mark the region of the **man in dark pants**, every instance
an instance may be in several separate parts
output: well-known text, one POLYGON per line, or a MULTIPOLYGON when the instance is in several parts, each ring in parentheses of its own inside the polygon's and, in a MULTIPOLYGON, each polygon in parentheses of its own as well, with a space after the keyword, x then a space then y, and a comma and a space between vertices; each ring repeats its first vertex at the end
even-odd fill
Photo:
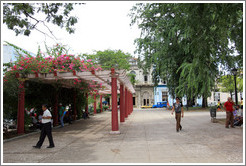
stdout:
POLYGON ((225 102, 224 106, 223 106, 226 111, 226 119, 225 128, 229 128, 229 121, 230 123, 231 128, 234 128, 234 118, 233 114, 234 108, 233 109, 234 104, 231 98, 232 97, 228 97, 228 101, 226 102, 225 102))
POLYGON ((47 108, 47 105, 45 104, 42 105, 42 109, 44 112, 43 111, 42 122, 42 128, 39 140, 36 145, 37 146, 33 146, 34 148, 38 148, 40 149, 45 139, 46 135, 48 136, 49 142, 49 146, 46 148, 51 148, 55 147, 53 140, 51 130, 52 132, 51 122, 52 116, 50 112, 47 108))
POLYGON ((182 130, 182 127, 180 123, 181 119, 181 112, 182 114, 182 119, 184 115, 183 106, 181 102, 180 104, 180 100, 177 96, 176 98, 176 102, 173 104, 173 108, 171 113, 173 116, 173 112, 175 111, 176 125, 176 131, 179 132, 179 130, 182 130))

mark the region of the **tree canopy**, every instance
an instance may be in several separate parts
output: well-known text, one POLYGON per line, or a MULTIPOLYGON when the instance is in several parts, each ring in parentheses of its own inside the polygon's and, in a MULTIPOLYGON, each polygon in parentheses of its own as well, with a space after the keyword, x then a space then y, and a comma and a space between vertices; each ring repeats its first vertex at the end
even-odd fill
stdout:
POLYGON ((83 54, 82 57, 86 59, 90 59, 94 61, 95 63, 100 64, 103 69, 109 70, 112 68, 118 69, 122 69, 129 70, 130 68, 129 60, 131 56, 129 53, 124 53, 123 51, 119 50, 106 50, 104 51, 97 51, 93 54, 83 54))
MULTIPOLYGON (((233 75, 224 75, 226 76, 222 76, 219 80, 220 86, 220 90, 223 92, 229 92, 231 95, 232 97, 232 93, 235 92, 235 88, 234 77, 233 75)), ((243 79, 241 77, 237 77, 236 79, 238 92, 243 92, 243 79)))
POLYGON ((154 69, 152 73, 154 80, 163 79, 167 80, 167 85, 172 96, 178 95, 180 96, 187 95, 189 100, 195 97, 201 96, 205 99, 210 96, 211 92, 215 86, 215 82, 220 73, 219 67, 225 70, 230 70, 233 66, 241 67, 243 64, 243 50, 242 46, 243 42, 243 3, 194 3, 190 4, 186 3, 146 3, 148 4, 139 3, 132 8, 130 15, 132 19, 132 24, 137 24, 142 31, 140 37, 135 40, 137 47, 136 51, 139 55, 139 59, 144 61, 142 68, 149 70, 152 64, 154 69))
POLYGON ((80 3, 3 3, 3 23, 7 25, 8 29, 15 31, 16 35, 23 34, 27 36, 29 36, 32 30, 37 30, 41 32, 41 33, 45 33, 42 30, 38 29, 37 25, 39 24, 43 24, 53 36, 54 37, 52 31, 47 24, 49 22, 62 28, 64 28, 65 26, 66 31, 70 33, 74 33, 75 29, 72 27, 77 23, 78 19, 74 16, 71 16, 71 12, 74 8, 74 5, 78 4, 82 4, 80 3), (40 13, 42 13, 44 18, 40 18, 36 15, 40 13))

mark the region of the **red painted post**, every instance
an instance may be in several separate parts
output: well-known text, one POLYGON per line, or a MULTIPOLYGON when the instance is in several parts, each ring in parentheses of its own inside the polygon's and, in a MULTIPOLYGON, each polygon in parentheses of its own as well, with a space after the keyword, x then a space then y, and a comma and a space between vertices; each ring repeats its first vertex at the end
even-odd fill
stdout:
POLYGON ((131 94, 129 90, 128 92, 128 97, 129 95, 128 100, 128 115, 130 115, 131 111, 131 99, 130 101, 131 97, 131 94))
POLYGON ((86 95, 86 100, 85 111, 88 115, 88 93, 84 94, 86 95))
POLYGON ((133 93, 132 95, 132 113, 134 108, 133 101, 133 93))
POLYGON ((18 102, 18 106, 17 121, 17 133, 19 134, 23 134, 24 132, 24 115, 25 107, 24 109, 25 101, 25 92, 24 81, 20 81, 19 84, 18 102))
POLYGON ((96 107, 96 94, 94 94, 94 114, 98 113, 97 112, 96 107))
POLYGON ((124 87, 121 83, 120 86, 120 122, 125 122, 125 111, 124 104, 125 106, 124 102, 125 104, 124 99, 125 101, 124 92, 124 87))
POLYGON ((131 102, 131 112, 132 114, 133 106, 133 97, 131 92, 131 100, 130 98, 131 102))
POLYGON ((128 116, 128 91, 126 87, 125 90, 125 107, 124 105, 125 109, 125 118, 129 117, 128 116))
POLYGON ((55 97, 54 110, 54 115, 53 119, 54 119, 53 125, 56 126, 58 125, 58 95, 56 91, 55 97))
POLYGON ((131 113, 131 94, 129 90, 129 116, 131 113))
POLYGON ((112 131, 119 131, 118 120, 118 116, 117 101, 117 79, 115 75, 115 71, 113 67, 111 70, 112 77, 111 78, 111 89, 112 93, 111 91, 112 97, 112 131))
POLYGON ((76 100, 77 96, 76 95, 76 90, 74 90, 74 115, 73 120, 76 120, 77 114, 76 104, 76 100))
POLYGON ((100 95, 100 112, 102 112, 102 95, 100 95))

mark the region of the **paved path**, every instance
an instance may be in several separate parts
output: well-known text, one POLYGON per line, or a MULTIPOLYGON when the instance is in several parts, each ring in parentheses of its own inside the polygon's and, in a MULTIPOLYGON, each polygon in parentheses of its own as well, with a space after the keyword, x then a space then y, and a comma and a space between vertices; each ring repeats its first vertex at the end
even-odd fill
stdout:
MULTIPOLYGON (((31 147, 38 141, 39 133, 31 135, 27 137, 17 139, 3 143, 3 163, 243 163, 243 127, 237 127, 233 129, 226 129, 223 124, 215 123, 211 123, 209 112, 185 112, 185 117, 181 121, 183 128, 182 132, 177 133, 175 129, 175 121, 174 116, 171 116, 170 111, 165 111, 158 109, 151 110, 135 110, 126 120, 126 122, 120 124, 120 135, 110 135, 111 125, 111 112, 105 112, 96 115, 86 120, 83 119, 76 122, 63 128, 58 128, 53 130, 53 136, 56 147, 52 149, 47 149, 48 143, 47 137, 41 149, 35 149, 31 147)), ((217 117, 225 117, 225 112, 217 113, 217 117)))

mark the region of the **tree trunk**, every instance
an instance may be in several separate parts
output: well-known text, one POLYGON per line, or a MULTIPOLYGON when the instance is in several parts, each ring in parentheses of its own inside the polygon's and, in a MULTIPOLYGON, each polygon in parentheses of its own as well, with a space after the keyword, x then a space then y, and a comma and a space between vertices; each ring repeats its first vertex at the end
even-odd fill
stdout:
POLYGON ((203 97, 202 102, 202 108, 204 108, 208 107, 207 102, 207 98, 205 97, 203 97))
POLYGON ((188 106, 191 107, 193 106, 194 101, 193 100, 195 99, 188 99, 187 102, 188 102, 188 106))

